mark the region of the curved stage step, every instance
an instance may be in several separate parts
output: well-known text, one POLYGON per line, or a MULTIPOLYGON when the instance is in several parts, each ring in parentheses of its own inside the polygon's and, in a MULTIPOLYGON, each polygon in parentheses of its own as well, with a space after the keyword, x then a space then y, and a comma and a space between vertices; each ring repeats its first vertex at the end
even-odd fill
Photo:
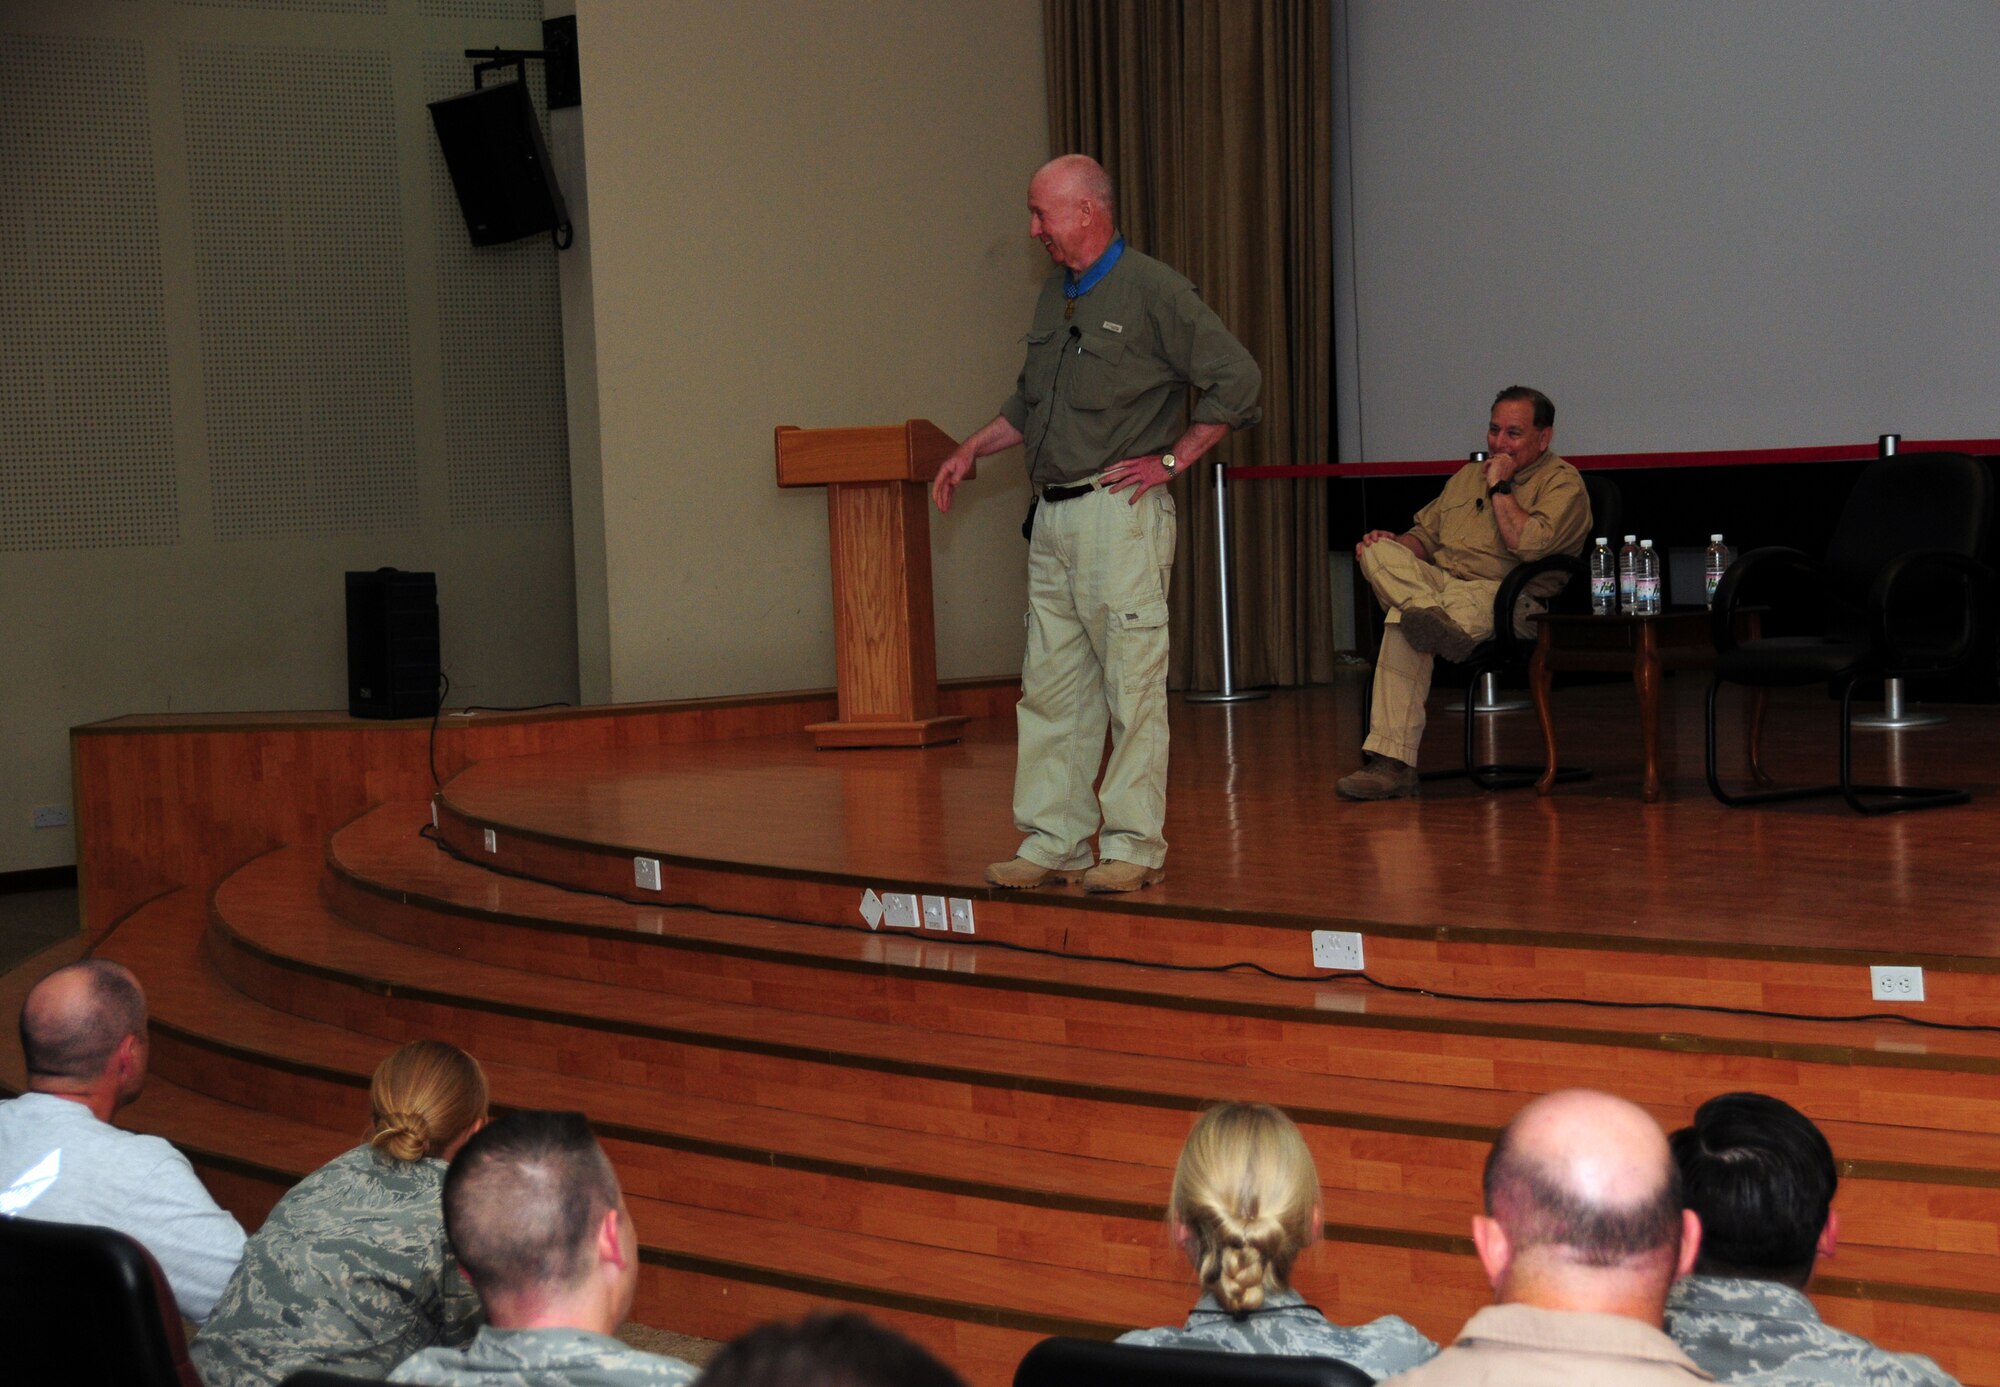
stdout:
MULTIPOLYGON (((1599 883, 1613 915, 1650 891, 1669 908, 1597 931, 1569 905, 1542 919, 1537 891, 1561 892, 1578 852, 1668 859, 1694 835, 1722 866, 1765 882, 1783 854, 1827 863, 1851 851, 1837 832, 1729 847, 1736 820, 1693 805, 1633 808, 1458 795, 1358 812, 1340 822, 1343 858, 1266 891, 1213 865, 1308 841, 1279 827, 1318 802, 1230 789, 1223 851, 1179 854, 1168 888, 1135 900, 987 890, 977 873, 1003 805, 1011 748, 975 721, 965 745, 922 753, 809 753, 795 736, 521 755, 569 737, 602 749, 650 721, 586 709, 464 734, 489 757, 445 785, 436 844, 414 785, 426 728, 339 730, 398 750, 392 801, 364 811, 356 758, 318 758, 318 728, 256 731, 297 751, 287 766, 335 768, 338 794, 250 784, 227 844, 196 835, 115 875, 124 900, 155 877, 196 883, 138 908, 103 946, 141 972, 155 1003, 155 1084, 131 1116, 187 1145, 218 1194, 253 1222, 289 1181, 357 1139, 372 1067, 402 1039, 439 1034, 482 1057, 499 1106, 580 1107, 593 1117, 632 1197, 646 1261, 638 1318, 716 1338, 827 1302, 865 1307, 933 1345, 980 1387, 1000 1387, 1035 1336, 1178 1321, 1193 1292, 1161 1217, 1173 1162, 1193 1112, 1218 1097, 1264 1097, 1298 1116, 1321 1168, 1328 1244, 1301 1260, 1299 1287, 1340 1320, 1397 1312, 1444 1339, 1488 1297, 1465 1237, 1487 1144, 1527 1095, 1574 1082, 1616 1088, 1674 1127, 1709 1093, 1752 1086, 1790 1098, 1821 1121, 1843 1162, 1843 1246, 1814 1289, 1831 1322, 1938 1358, 1966 1382, 2000 1382, 2000 1038, 1825 1017, 1868 1011, 1865 963, 1925 959, 1933 1001, 1913 1015, 1982 1023, 2000 1011, 2000 963, 1949 952, 1955 934, 1914 924, 1882 951, 1855 924, 1763 933, 1744 897, 1691 930, 1674 918, 1702 889, 1654 869, 1599 883), (979 935, 868 931, 854 915, 862 886, 967 896, 979 935), (1301 975, 1314 928, 1365 932, 1369 974, 1412 995, 1345 978, 1173 970, 1243 960, 1301 975), (1465 889, 1400 892, 1396 870, 1449 860, 1477 869, 1465 889), (1660 1008, 1667 1000, 1820 1015, 1820 1020, 1660 1008), (1481 901, 1478 874, 1511 864, 1524 887, 1481 901), (632 856, 658 854, 666 892, 635 890, 632 856)), ((1893 828, 1895 878, 1854 890, 1891 902, 1957 839, 1943 815, 1893 828)), ((1797 917, 1816 888, 1796 861, 1769 913, 1797 917)), ((134 729, 131 765, 163 765, 148 729, 134 729)), ((1197 774, 1216 720, 1196 720, 1187 742, 1197 774)))

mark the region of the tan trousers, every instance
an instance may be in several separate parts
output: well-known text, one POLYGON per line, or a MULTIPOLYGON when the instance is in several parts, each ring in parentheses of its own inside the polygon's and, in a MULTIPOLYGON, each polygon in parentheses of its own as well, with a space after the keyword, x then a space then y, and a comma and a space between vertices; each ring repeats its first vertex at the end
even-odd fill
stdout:
POLYGON ((1492 609, 1498 581, 1458 579, 1418 557, 1394 539, 1384 539, 1362 550, 1357 567, 1387 613, 1373 681, 1371 724, 1363 751, 1391 757, 1414 767, 1426 723, 1426 703, 1435 659, 1412 648, 1399 630, 1402 612, 1423 605, 1437 608, 1476 640, 1492 635, 1492 609))
POLYGON ((1159 486, 1131 505, 1128 494, 1105 491, 1038 507, 1030 546, 1024 692, 1017 708, 1018 749, 1014 802, 1015 826, 1026 835, 1018 854, 1047 868, 1074 869, 1091 865, 1090 839, 1103 823, 1098 856, 1153 867, 1164 866, 1167 847, 1163 832, 1168 764, 1166 681, 1169 641, 1166 598, 1175 548, 1175 507, 1167 488, 1159 486), (1112 738, 1109 760, 1103 760, 1106 729, 1112 738), (1092 793, 1102 761, 1102 788, 1092 793))

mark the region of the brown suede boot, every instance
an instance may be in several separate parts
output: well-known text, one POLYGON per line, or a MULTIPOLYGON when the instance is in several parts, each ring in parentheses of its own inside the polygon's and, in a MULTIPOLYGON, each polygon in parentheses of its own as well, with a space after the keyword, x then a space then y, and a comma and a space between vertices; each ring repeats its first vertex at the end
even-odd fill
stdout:
POLYGON ((1440 608, 1425 606, 1406 609, 1398 621, 1405 639, 1413 650, 1461 663, 1480 642, 1452 621, 1440 608))
POLYGON ((1083 876, 1082 872, 1047 867, 1023 857, 1016 857, 1008 861, 989 865, 985 871, 985 878, 989 884, 1009 889, 1029 889, 1046 885, 1073 885, 1083 876))
POLYGON ((1119 893, 1137 890, 1164 880, 1165 872, 1163 867, 1148 867, 1120 860, 1106 859, 1084 874, 1081 882, 1087 891, 1097 893, 1119 893))
POLYGON ((1368 752, 1363 767, 1338 781, 1335 792, 1343 799, 1360 801, 1371 801, 1413 796, 1418 793, 1419 783, 1415 768, 1395 758, 1368 752))

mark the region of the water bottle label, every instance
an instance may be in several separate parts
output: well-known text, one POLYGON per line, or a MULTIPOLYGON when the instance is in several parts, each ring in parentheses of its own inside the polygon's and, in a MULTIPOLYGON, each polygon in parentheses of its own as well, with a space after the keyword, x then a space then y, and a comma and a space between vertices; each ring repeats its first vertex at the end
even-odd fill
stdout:
POLYGON ((1650 576, 1637 578, 1637 600, 1639 611, 1656 611, 1659 595, 1659 578, 1650 576))
POLYGON ((1629 571, 1620 575, 1619 582, 1619 593, 1621 605, 1629 610, 1632 606, 1635 599, 1635 591, 1636 579, 1629 571))
POLYGON ((1711 569, 1706 575, 1705 580, 1706 595, 1709 605, 1713 605, 1714 596, 1722 576, 1722 572, 1711 569))
POLYGON ((1593 576, 1591 592, 1594 613, 1603 614, 1610 610, 1614 600, 1616 588, 1615 580, 1607 575, 1593 576))

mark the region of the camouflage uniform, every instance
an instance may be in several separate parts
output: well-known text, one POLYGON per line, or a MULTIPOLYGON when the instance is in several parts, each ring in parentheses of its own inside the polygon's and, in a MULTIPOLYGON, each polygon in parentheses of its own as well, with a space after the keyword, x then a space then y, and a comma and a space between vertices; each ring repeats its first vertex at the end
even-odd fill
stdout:
POLYGON ((1864 1339, 1824 1324, 1805 1293, 1777 1282, 1699 1275, 1685 1278, 1675 1285, 1666 1307, 1666 1330, 1688 1355, 1721 1382, 1753 1383, 1763 1387, 1958 1387, 1929 1357, 1881 1350, 1864 1339))
POLYGON ((463 1351, 433 1347, 413 1356, 390 1374, 389 1381, 445 1387, 681 1387, 695 1378, 698 1369, 678 1359, 638 1351, 613 1338, 575 1328, 499 1329, 486 1325, 463 1351))
POLYGON ((283 1197, 248 1244, 242 1261, 211 1317, 189 1350, 208 1387, 263 1387, 304 1366, 381 1373, 427 1345, 465 1343, 482 1317, 478 1302, 450 1253, 443 1226, 440 1196, 446 1165, 436 1158, 397 1163, 362 1145, 308 1176, 283 1197))
POLYGON ((1212 1296, 1204 1295, 1182 1328, 1167 1327, 1132 1331, 1119 1337, 1118 1343, 1287 1356, 1332 1357, 1351 1363, 1379 1380, 1422 1364, 1438 1352, 1437 1346, 1402 1318, 1388 1315, 1353 1329, 1334 1324, 1290 1289, 1268 1294, 1262 1307, 1239 1317, 1220 1307, 1212 1296))

